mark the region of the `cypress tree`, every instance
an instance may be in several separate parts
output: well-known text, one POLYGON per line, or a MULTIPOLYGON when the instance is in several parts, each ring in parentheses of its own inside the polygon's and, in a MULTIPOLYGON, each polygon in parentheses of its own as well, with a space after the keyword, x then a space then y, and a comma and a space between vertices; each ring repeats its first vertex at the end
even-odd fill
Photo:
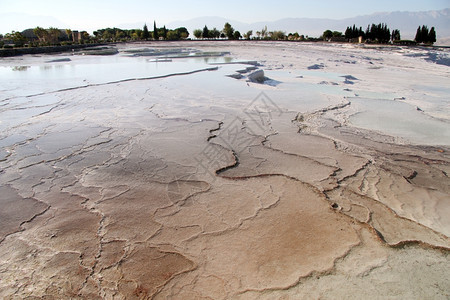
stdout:
POLYGON ((150 33, 149 33, 147 25, 145 24, 143 28, 142 38, 145 40, 148 40, 150 36, 150 33))
POLYGON ((165 41, 167 38, 167 34, 168 30, 167 30, 165 25, 164 24, 163 31, 163 37, 165 41))
POLYGON ((419 26, 416 32, 415 40, 417 43, 421 43, 422 42, 421 35, 421 27, 419 26))
POLYGON ((391 37, 391 32, 388 26, 387 25, 387 24, 384 25, 383 38, 383 42, 387 43, 388 42, 390 41, 391 37))
POLYGON ((401 40, 401 38, 400 31, 396 29, 392 31, 392 41, 396 41, 401 40))
POLYGON ((436 41, 436 34, 435 29, 433 26, 430 30, 429 34, 429 38, 428 39, 431 44, 434 44, 436 41))
POLYGON ((436 32, 434 27, 433 27, 429 30, 427 26, 425 25, 421 26, 419 26, 416 33, 415 40, 418 43, 428 43, 432 44, 436 42, 436 32))
POLYGON ((207 26, 205 25, 203 29, 202 34, 203 39, 208 39, 210 37, 209 34, 209 30, 207 26))
POLYGON ((421 38, 423 43, 429 43, 429 31, 427 26, 423 25, 422 27, 421 34, 421 38))
POLYGON ((353 38, 353 33, 350 28, 351 27, 347 27, 345 33, 345 37, 346 39, 350 39, 353 38))
POLYGON ((155 40, 159 40, 158 30, 157 29, 156 25, 156 21, 154 21, 154 29, 153 36, 155 40))

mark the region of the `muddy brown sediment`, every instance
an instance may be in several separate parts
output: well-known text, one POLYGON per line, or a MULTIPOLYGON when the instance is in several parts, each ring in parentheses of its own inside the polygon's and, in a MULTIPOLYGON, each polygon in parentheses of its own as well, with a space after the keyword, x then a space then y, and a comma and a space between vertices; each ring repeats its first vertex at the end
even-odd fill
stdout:
MULTIPOLYGON (((133 80, 40 93, 25 99, 19 97, 3 100, 0 113, 6 116, 17 102, 36 112, 22 122, 12 122, 1 142, 0 203, 0 294, 1 298, 170 299, 311 299, 400 297, 405 298, 444 298, 449 296, 448 277, 450 240, 449 201, 450 147, 412 144, 399 137, 352 126, 348 116, 354 113, 351 101, 329 91, 291 90, 292 86, 259 84, 227 77, 218 70, 142 80, 133 80), (200 84, 218 75, 233 92, 224 93, 220 86, 200 84), (32 102, 49 96, 48 104, 38 106, 32 102), (271 102, 258 102, 262 90, 271 102), (318 101, 308 102, 313 94, 318 101), (287 102, 286 94, 294 94, 287 102)), ((442 83, 449 76, 444 66, 435 66, 416 57, 394 56, 388 51, 351 47, 335 49, 325 45, 262 43, 243 45, 232 42, 216 43, 204 42, 195 45, 205 51, 228 51, 238 59, 256 59, 266 70, 279 69, 295 72, 320 63, 324 72, 337 72, 358 78, 350 88, 373 92, 373 78, 377 79, 376 88, 387 93, 396 88, 408 99, 415 94, 409 91, 410 80, 442 83), (423 79, 410 78, 401 72, 406 65, 423 79), (391 71, 401 78, 394 84, 385 75, 391 71)), ((316 88, 322 80, 305 75, 284 80, 302 80, 316 88)), ((183 47, 171 42, 170 47, 183 47)))
POLYGON ((15 190, 7 186, 1 186, 0 191, 1 197, 0 204, 2 208, 0 212, 0 242, 4 240, 9 235, 22 230, 22 225, 25 223, 30 222, 37 216, 46 212, 49 207, 43 203, 31 198, 23 198, 19 196, 15 190))

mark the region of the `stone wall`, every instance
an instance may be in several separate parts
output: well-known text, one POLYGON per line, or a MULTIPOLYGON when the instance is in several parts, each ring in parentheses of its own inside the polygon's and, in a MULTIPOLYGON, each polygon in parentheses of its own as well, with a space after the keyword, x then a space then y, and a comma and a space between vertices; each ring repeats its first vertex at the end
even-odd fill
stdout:
POLYGON ((39 54, 48 53, 63 52, 70 51, 76 49, 80 49, 89 47, 93 47, 102 45, 104 44, 85 44, 81 45, 72 45, 54 46, 42 47, 22 48, 0 49, 0 57, 6 57, 22 55, 29 54, 39 54))

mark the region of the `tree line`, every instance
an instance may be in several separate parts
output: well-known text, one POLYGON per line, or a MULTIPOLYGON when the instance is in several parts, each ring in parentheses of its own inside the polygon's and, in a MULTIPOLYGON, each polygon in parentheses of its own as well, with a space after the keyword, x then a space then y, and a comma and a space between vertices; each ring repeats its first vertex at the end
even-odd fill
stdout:
POLYGON ((362 27, 357 28, 355 24, 351 27, 347 27, 344 37, 349 40, 357 38, 362 37, 362 39, 370 42, 381 43, 387 43, 394 40, 400 40, 400 32, 398 29, 394 29, 391 34, 391 32, 387 24, 382 23, 378 24, 374 24, 368 25, 366 31, 363 31, 362 27))
MULTIPOLYGON (((63 30, 51 27, 47 29, 38 27, 20 32, 14 31, 4 36, 0 35, 0 47, 13 47, 7 44, 13 43, 16 47, 28 46, 29 47, 40 46, 61 45, 75 43, 91 43, 114 42, 142 41, 157 40, 184 40, 189 38, 190 33, 185 27, 181 27, 174 29, 167 29, 166 26, 158 27, 154 21, 152 30, 145 24, 142 29, 135 29, 127 30, 116 28, 105 28, 94 31, 92 36, 85 31, 79 32, 68 29, 63 30), (74 38, 75 33, 77 38, 74 38)), ((399 29, 390 30, 386 23, 368 25, 365 31, 362 28, 355 25, 347 27, 344 34, 338 31, 325 30, 320 38, 316 39, 301 35, 296 32, 287 34, 283 31, 268 31, 267 26, 258 31, 254 34, 252 30, 248 31, 242 35, 238 30, 235 30, 231 24, 227 22, 221 31, 216 28, 210 29, 205 25, 203 29, 197 29, 193 31, 194 37, 198 39, 221 39, 238 40, 242 39, 251 40, 280 40, 303 41, 316 41, 320 40, 335 41, 348 41, 353 42, 360 39, 370 43, 386 43, 400 41, 401 35, 399 29)), ((415 39, 415 43, 432 44, 436 42, 436 32, 434 27, 429 28, 425 25, 418 27, 415 39)))
POLYGON ((153 30, 149 30, 147 24, 144 24, 143 29, 135 29, 127 30, 116 28, 110 28, 100 29, 93 32, 94 37, 96 41, 101 42, 117 42, 138 41, 161 40, 183 40, 188 38, 190 34, 188 30, 184 27, 180 27, 175 29, 167 29, 166 26, 160 27, 159 28, 156 26, 156 22, 154 22, 153 30))
MULTIPOLYGON (((400 30, 396 29, 392 30, 392 33, 386 24, 381 23, 377 25, 373 24, 368 26, 365 32, 362 29, 362 27, 357 28, 356 25, 347 28, 345 32, 345 39, 349 40, 354 39, 361 37, 365 40, 381 43, 396 42, 401 41, 401 35, 400 30)), ((414 37, 414 42, 418 43, 429 44, 434 44, 436 41, 436 34, 434 26, 429 31, 428 26, 424 25, 418 27, 415 38, 414 37)))
POLYGON ((146 23, 142 29, 133 29, 129 30, 117 28, 106 28, 97 30, 91 35, 85 31, 78 32, 67 29, 60 29, 51 27, 46 29, 41 27, 37 27, 32 29, 28 29, 21 32, 14 31, 4 35, 0 35, 0 47, 10 48, 12 43, 16 47, 22 47, 26 46, 30 47, 64 45, 69 45, 75 43, 82 43, 80 44, 91 43, 119 42, 158 40, 181 40, 189 38, 189 31, 184 27, 173 29, 167 29, 165 26, 158 28, 155 21, 153 31, 149 31, 146 23))
POLYGON ((433 26, 429 31, 427 26, 423 25, 422 27, 419 26, 416 33, 415 40, 417 43, 432 44, 436 42, 436 34, 435 29, 433 26))
POLYGON ((229 22, 225 23, 224 28, 220 31, 215 28, 211 29, 211 30, 205 25, 203 29, 197 29, 193 31, 194 36, 198 39, 202 38, 203 39, 217 39, 221 38, 224 39, 226 38, 230 40, 238 40, 242 38, 242 37, 241 33, 233 28, 229 22))
MULTIPOLYGON (((254 35, 252 29, 242 36, 239 31, 235 31, 233 27, 227 22, 221 32, 215 28, 210 30, 206 24, 203 29, 195 29, 193 33, 196 39, 216 39, 220 38, 224 39, 235 40, 243 38, 247 40, 286 40, 309 41, 325 40, 330 41, 348 41, 352 42, 361 39, 368 43, 376 43, 385 44, 391 42, 396 42, 401 41, 401 35, 400 30, 396 29, 391 31, 385 23, 374 24, 368 25, 365 31, 360 26, 359 28, 355 25, 347 27, 344 34, 338 31, 325 30, 319 39, 310 38, 310 37, 298 34, 297 32, 287 34, 282 31, 268 31, 266 26, 260 31, 256 31, 256 35, 254 35)), ((436 33, 433 26, 429 31, 427 26, 423 25, 417 29, 417 33, 415 39, 415 43, 433 44, 436 40, 436 33)))
MULTIPOLYGON (((286 40, 288 37, 284 31, 268 31, 266 26, 260 31, 256 31, 255 36, 252 29, 243 34, 233 28, 231 24, 227 22, 224 26, 224 28, 220 31, 215 28, 211 30, 205 25, 203 29, 195 29, 193 33, 197 39, 222 39, 237 40, 241 39, 250 40, 250 39, 257 40, 286 40)), ((290 36, 294 36, 294 34, 290 34, 290 36)), ((295 34, 299 37, 298 33, 295 34)))
POLYGON ((157 40, 161 39, 166 40, 179 40, 186 39, 190 36, 188 30, 184 27, 173 29, 168 29, 164 26, 160 28, 156 28, 156 23, 154 23, 154 27, 153 31, 149 31, 148 26, 145 24, 142 29, 137 29, 125 30, 117 28, 110 28, 100 29, 93 32, 95 39, 100 42, 113 42, 140 41, 157 40))

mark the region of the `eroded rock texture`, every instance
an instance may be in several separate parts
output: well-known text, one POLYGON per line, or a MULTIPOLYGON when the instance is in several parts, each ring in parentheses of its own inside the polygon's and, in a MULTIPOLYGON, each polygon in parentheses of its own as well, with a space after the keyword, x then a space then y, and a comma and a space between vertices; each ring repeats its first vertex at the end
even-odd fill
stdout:
MULTIPOLYGON (((219 68, 172 77, 88 85, 68 90, 49 91, 35 96, 4 98, 0 107, 6 130, 0 141, 0 297, 7 299, 310 299, 401 297, 406 298, 447 298, 449 294, 450 204, 448 146, 422 146, 405 143, 396 137, 352 126, 348 121, 349 114, 353 114, 351 101, 328 90, 313 90, 323 82, 307 76, 284 78, 291 85, 303 79, 314 88, 303 91, 269 78, 261 84, 226 77, 228 70, 219 68), (224 85, 207 84, 215 75, 224 85), (19 106, 22 119, 10 116, 19 106), (264 101, 258 103, 261 90, 268 93, 264 101)), ((267 69, 266 76, 277 76, 269 70, 283 68, 294 72, 319 63, 322 70, 351 74, 332 86, 347 85, 350 77, 353 81, 352 89, 369 89, 373 78, 381 78, 377 88, 390 92, 393 84, 382 76, 387 69, 398 73, 404 64, 411 65, 419 58, 396 56, 370 49, 339 49, 325 64, 322 59, 331 53, 327 46, 306 46, 300 54, 297 45, 288 46, 276 43, 238 47, 231 43, 220 44, 235 57, 254 57, 267 69), (381 77, 365 72, 369 68, 381 77), (347 63, 356 59, 360 64, 347 63)), ((449 74, 422 61, 411 69, 428 80, 449 74)), ((198 44, 205 51, 215 50, 215 44, 198 44)), ((407 78, 397 84, 405 94, 407 78)))

